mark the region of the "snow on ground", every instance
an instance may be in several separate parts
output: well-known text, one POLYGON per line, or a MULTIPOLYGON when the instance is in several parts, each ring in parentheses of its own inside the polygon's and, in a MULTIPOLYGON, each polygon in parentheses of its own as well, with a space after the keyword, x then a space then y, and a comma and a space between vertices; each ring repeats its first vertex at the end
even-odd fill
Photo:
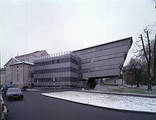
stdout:
POLYGON ((103 107, 116 109, 123 110, 137 111, 148 112, 156 113, 156 98, 151 98, 137 97, 131 96, 113 95, 108 94, 92 93, 83 92, 71 91, 65 91, 63 92, 58 92, 46 93, 42 93, 42 95, 43 95, 56 98, 63 99, 75 102, 87 104, 95 106, 98 106, 103 107))
POLYGON ((35 92, 40 90, 37 89, 26 89, 26 91, 28 91, 35 92))

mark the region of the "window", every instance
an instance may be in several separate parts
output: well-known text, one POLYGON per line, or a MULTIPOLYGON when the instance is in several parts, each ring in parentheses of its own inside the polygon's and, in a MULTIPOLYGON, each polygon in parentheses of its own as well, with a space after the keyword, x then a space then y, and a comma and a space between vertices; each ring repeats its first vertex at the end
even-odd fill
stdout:
POLYGON ((54 64, 54 60, 52 60, 52 64, 54 64))
POLYGON ((57 59, 57 63, 60 63, 60 61, 61 60, 57 59))

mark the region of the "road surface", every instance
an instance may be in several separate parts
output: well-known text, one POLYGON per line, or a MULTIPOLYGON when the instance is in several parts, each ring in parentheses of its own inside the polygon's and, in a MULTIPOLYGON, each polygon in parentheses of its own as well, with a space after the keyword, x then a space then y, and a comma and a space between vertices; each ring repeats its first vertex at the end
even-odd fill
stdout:
POLYGON ((9 112, 8 116, 9 120, 156 120, 156 115, 152 114, 135 113, 129 112, 124 112, 112 110, 105 109, 96 107, 79 104, 53 98, 47 97, 41 95, 40 92, 24 92, 24 100, 22 101, 12 101, 6 102, 9 112))

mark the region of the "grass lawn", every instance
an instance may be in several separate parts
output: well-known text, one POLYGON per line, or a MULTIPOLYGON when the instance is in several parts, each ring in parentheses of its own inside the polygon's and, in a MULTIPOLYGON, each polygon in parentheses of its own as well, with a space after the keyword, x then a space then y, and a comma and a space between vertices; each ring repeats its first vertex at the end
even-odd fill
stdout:
POLYGON ((155 89, 151 91, 146 90, 148 89, 138 88, 121 88, 119 89, 112 89, 112 92, 116 92, 125 93, 130 93, 143 94, 147 94, 156 95, 156 89, 155 89))

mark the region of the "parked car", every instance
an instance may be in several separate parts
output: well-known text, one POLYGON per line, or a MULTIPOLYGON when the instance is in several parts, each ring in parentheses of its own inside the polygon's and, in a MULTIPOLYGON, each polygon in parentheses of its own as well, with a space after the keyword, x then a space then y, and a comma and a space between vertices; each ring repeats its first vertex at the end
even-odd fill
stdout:
POLYGON ((8 120, 8 110, 5 104, 1 95, 0 93, 0 120, 8 120))
POLYGON ((15 85, 13 84, 7 84, 3 85, 2 89, 1 87, 2 95, 3 98, 6 97, 6 93, 9 87, 10 88, 15 88, 15 85))
POLYGON ((24 97, 23 93, 22 93, 21 89, 17 88, 8 88, 7 92, 6 93, 6 98, 7 100, 14 99, 23 99, 24 97))

